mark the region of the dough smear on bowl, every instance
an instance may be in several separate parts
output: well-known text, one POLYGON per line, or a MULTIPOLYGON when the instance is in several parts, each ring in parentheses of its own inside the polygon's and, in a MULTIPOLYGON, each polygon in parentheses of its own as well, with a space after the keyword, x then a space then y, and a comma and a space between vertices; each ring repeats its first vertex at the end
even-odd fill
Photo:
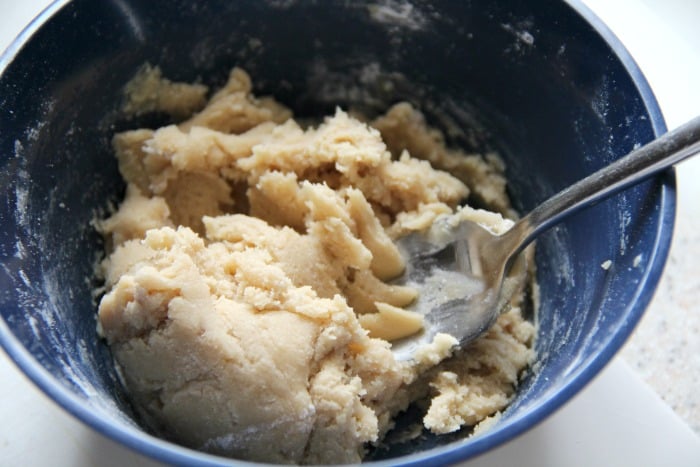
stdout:
MULTIPOLYGON (((339 109, 316 127, 301 128, 288 109, 271 98, 254 98, 249 76, 234 68, 226 85, 201 103, 202 87, 167 81, 150 67, 137 78, 148 85, 148 92, 131 82, 132 107, 144 102, 148 111, 190 112, 189 118, 176 125, 117 133, 112 142, 128 190, 118 210, 98 225, 108 240, 107 256, 101 267, 106 289, 99 305, 98 331, 109 344, 137 411, 160 433, 185 446, 227 456, 263 462, 317 464, 356 462, 393 427, 393 417, 417 399, 429 401, 423 423, 433 433, 447 433, 477 424, 499 413, 511 401, 521 373, 533 359, 534 327, 521 316, 522 291, 487 334, 463 351, 453 352, 453 337, 442 334, 419 352, 414 362, 400 363, 393 358, 390 341, 420 331, 421 317, 406 309, 416 297, 416 290, 390 284, 405 268, 393 240, 408 233, 427 229, 440 215, 473 218, 495 230, 506 230, 511 223, 500 214, 459 205, 470 196, 504 214, 511 213, 501 167, 493 156, 488 159, 447 149, 441 134, 426 125, 421 114, 404 102, 367 125, 339 109), (180 109, 173 89, 185 96, 180 109)), ((514 279, 522 286, 529 279, 522 273, 514 279)))

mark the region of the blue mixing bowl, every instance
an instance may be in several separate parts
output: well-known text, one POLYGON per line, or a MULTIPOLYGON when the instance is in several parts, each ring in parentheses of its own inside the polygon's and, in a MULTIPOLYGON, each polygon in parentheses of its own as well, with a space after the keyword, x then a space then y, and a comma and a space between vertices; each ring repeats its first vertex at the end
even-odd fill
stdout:
MULTIPOLYGON (((526 211, 550 195, 666 131, 661 113, 645 79, 617 39, 583 5, 550 0, 389 2, 123 0, 57 2, 38 17, 0 59, 0 217, 3 227, 0 237, 0 342, 12 359, 48 395, 95 430, 149 456, 175 464, 223 465, 231 461, 183 448, 154 437, 139 425, 116 375, 108 347, 97 337, 94 266, 104 245, 90 223, 121 197, 124 189, 110 145, 111 134, 122 129, 168 123, 164 115, 149 115, 130 121, 119 112, 122 87, 146 61, 160 66, 171 80, 203 82, 214 87, 223 83, 231 66, 243 66, 254 78, 257 94, 272 94, 303 116, 325 115, 337 105, 353 105, 370 114, 384 110, 393 102, 407 99, 426 112, 429 122, 445 130, 449 143, 471 150, 498 150, 506 162, 510 193, 520 211, 526 211)), ((541 300, 538 316, 537 365, 525 378, 513 402, 493 429, 477 437, 426 437, 374 456, 373 463, 441 465, 472 457, 517 436, 552 414, 600 371, 628 337, 649 302, 662 271, 672 233, 675 204, 674 176, 669 172, 578 215, 540 239, 537 258, 541 300), (609 269, 600 268, 605 260, 613 261, 609 269)))

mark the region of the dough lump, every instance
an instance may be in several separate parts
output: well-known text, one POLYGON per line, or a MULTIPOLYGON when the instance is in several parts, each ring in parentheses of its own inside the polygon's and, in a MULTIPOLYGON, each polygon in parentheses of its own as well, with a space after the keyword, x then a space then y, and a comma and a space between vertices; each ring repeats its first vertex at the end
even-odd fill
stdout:
POLYGON ((251 80, 243 70, 234 69, 227 84, 201 106, 202 87, 164 80, 157 69, 148 68, 137 78, 149 87, 139 90, 137 81, 127 88, 149 111, 175 108, 173 89, 185 95, 185 108, 199 110, 177 125, 116 133, 112 143, 128 190, 118 210, 98 226, 108 240, 108 255, 101 267, 106 291, 99 305, 98 332, 108 341, 137 410, 164 436, 190 447, 222 455, 262 462, 317 464, 360 462, 369 445, 379 443, 392 425, 392 418, 416 399, 432 399, 423 424, 438 434, 477 424, 504 408, 512 397, 520 374, 532 359, 533 326, 521 317, 518 298, 490 332, 464 351, 453 352, 451 336, 441 335, 409 364, 394 361, 389 340, 420 331, 421 319, 405 309, 416 298, 416 290, 390 284, 405 266, 393 240, 410 232, 427 229, 439 216, 472 217, 498 231, 511 225, 499 214, 458 206, 475 186, 483 200, 495 199, 496 210, 509 210, 497 166, 475 158, 464 166, 450 161, 440 137, 404 145, 407 124, 414 135, 436 135, 409 104, 399 104, 370 126, 338 110, 317 127, 303 128, 291 118, 291 112, 273 99, 253 97, 251 80), (432 166, 441 164, 461 170, 462 180, 432 166), (428 155, 411 156, 412 149, 428 155))

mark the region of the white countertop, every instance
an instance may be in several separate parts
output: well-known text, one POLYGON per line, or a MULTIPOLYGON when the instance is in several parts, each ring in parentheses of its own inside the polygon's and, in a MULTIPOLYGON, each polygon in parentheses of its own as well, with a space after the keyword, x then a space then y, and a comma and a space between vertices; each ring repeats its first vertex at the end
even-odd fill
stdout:
MULTIPOLYGON (((618 357, 571 402, 533 430, 493 452, 465 464, 480 467, 503 465, 538 466, 544 467, 605 465, 626 466, 699 466, 700 459, 700 305, 696 300, 700 295, 700 267, 695 259, 700 256, 700 156, 678 165, 678 198, 677 221, 669 261, 655 297, 641 323, 618 357)), ((695 25, 700 17, 700 2, 688 0, 584 0, 624 43, 643 71, 656 95, 670 129, 700 113, 700 29, 695 25)), ((0 354, 0 466, 152 466, 157 464, 98 435, 58 407, 30 383, 13 365, 4 353, 0 354)), ((4 48, 48 0, 0 0, 0 48, 4 48)))

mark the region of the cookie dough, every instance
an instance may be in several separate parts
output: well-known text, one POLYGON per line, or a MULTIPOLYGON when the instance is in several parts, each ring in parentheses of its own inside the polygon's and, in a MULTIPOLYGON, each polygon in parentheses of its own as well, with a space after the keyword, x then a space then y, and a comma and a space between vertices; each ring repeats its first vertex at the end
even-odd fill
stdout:
POLYGON ((510 221, 499 215, 459 205, 472 194, 504 214, 510 210, 500 164, 446 149, 440 133, 427 127, 420 113, 407 104, 399 104, 368 125, 339 110, 316 127, 303 128, 291 118, 291 112, 273 99, 253 97, 250 76, 234 68, 226 85, 200 106, 201 86, 165 81, 156 68, 148 68, 137 78, 149 88, 132 81, 129 86, 131 111, 142 101, 149 111, 174 109, 173 89, 185 95, 184 108, 198 108, 186 121, 156 129, 140 129, 116 134, 112 143, 127 187, 125 199, 111 216, 97 224, 108 241, 107 257, 101 265, 106 290, 99 305, 98 331, 110 345, 135 407, 157 432, 183 445, 222 455, 262 462, 317 464, 360 462, 369 445, 380 443, 398 413, 418 399, 430 400, 423 424, 435 433, 446 433, 477 424, 503 410, 513 395, 521 372, 532 360, 534 327, 520 316, 521 293, 488 333, 465 350, 454 352, 452 336, 441 335, 406 364, 394 360, 390 341, 421 331, 422 317, 406 309, 416 297, 416 290, 390 284, 405 266, 393 240, 410 232, 428 228, 439 216, 473 217, 497 230, 508 228, 510 221))

